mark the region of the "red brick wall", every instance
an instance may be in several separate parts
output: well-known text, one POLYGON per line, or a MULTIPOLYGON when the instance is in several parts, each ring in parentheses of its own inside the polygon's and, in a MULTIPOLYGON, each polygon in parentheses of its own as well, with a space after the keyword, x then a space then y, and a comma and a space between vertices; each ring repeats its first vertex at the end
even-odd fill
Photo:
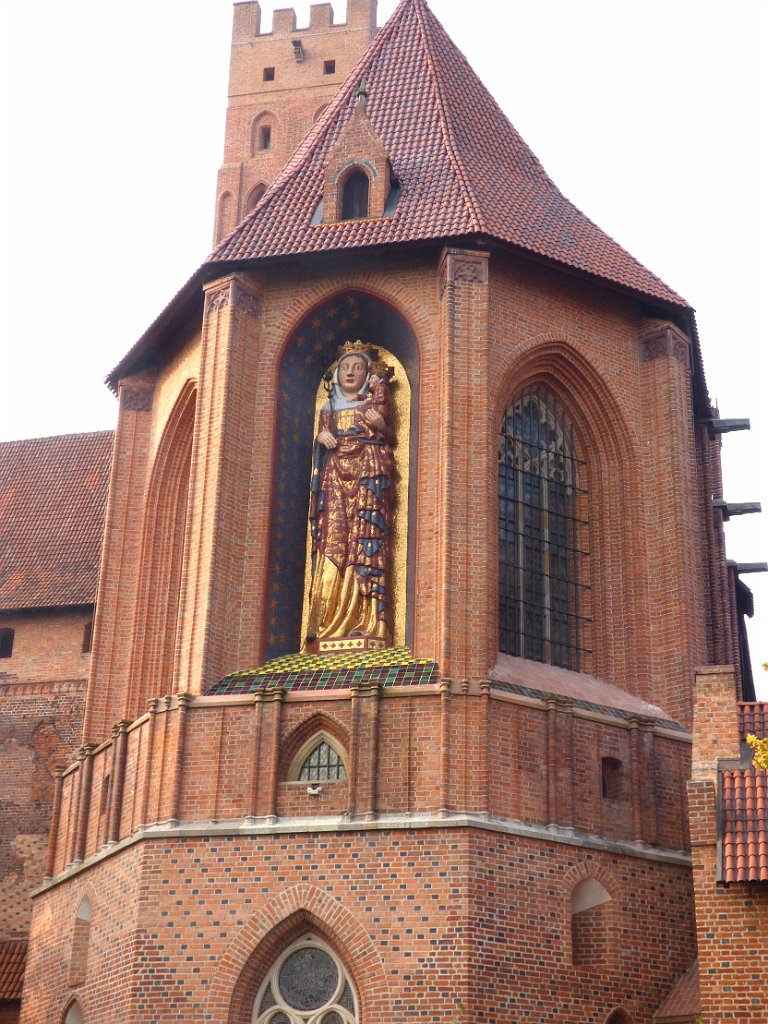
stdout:
POLYGON ((259 946, 276 929, 318 930, 335 947, 349 969, 361 997, 363 1022, 467 1019, 475 1022, 514 1020, 602 1022, 615 1005, 626 1006, 636 1024, 648 1024, 656 1007, 692 958, 689 876, 684 868, 462 828, 452 829, 187 838, 146 841, 113 857, 66 885, 53 888, 37 901, 24 1017, 26 1024, 56 1018, 72 992, 66 982, 75 912, 85 890, 95 893, 87 978, 79 993, 87 1018, 113 1022, 248 1021, 254 993, 271 960, 259 946), (615 962, 587 972, 570 966, 570 886, 575 868, 611 876, 621 939, 615 962), (240 977, 250 978, 240 1015, 229 1016, 232 1000, 240 977))
POLYGON ((30 893, 43 879, 53 796, 54 766, 71 761, 79 745, 85 693, 85 679, 44 683, 0 682, 0 938, 25 937, 31 912, 30 893))

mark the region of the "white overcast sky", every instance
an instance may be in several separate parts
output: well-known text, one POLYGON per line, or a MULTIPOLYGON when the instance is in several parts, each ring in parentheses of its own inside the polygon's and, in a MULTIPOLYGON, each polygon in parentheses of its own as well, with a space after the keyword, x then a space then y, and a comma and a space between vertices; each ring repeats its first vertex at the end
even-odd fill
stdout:
MULTIPOLYGON (((117 405, 101 381, 205 257, 211 245, 216 173, 222 153, 231 21, 230 0, 25 0, 16 0, 0 10, 2 80, 2 318, 0 322, 0 440, 114 427, 117 405)), ((723 438, 725 494, 733 502, 761 500, 767 513, 734 519, 726 526, 729 557, 745 562, 768 560, 768 324, 765 309, 767 214, 766 4, 752 0, 651 0, 629 3, 612 0, 432 0, 430 5, 559 187, 573 202, 696 308, 710 393, 724 417, 751 417, 752 431, 723 438)), ((762 683, 761 662, 768 662, 768 577, 748 576, 758 607, 750 629, 755 678, 762 683)), ((379 24, 396 8, 395 0, 379 0, 379 24)), ((300 26, 308 23, 308 3, 296 3, 300 26)), ((344 20, 345 4, 334 0, 336 21, 344 20)), ((265 2, 263 28, 269 27, 273 4, 265 2)))

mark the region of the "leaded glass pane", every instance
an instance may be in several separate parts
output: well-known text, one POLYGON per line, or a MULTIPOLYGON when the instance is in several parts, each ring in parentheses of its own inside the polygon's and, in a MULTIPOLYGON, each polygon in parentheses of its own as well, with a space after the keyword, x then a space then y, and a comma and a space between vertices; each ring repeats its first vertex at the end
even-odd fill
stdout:
POLYGON ((572 427, 564 411, 544 389, 530 388, 506 410, 500 430, 498 461, 499 541, 499 642, 501 652, 570 668, 580 668, 585 648, 583 641, 586 619, 582 612, 584 585, 580 580, 581 559, 587 554, 580 542, 585 524, 579 517, 579 507, 585 505, 585 492, 578 487, 578 464, 575 456, 572 427))
POLYGON ((335 749, 323 740, 310 753, 302 765, 299 775, 299 780, 308 781, 336 781, 346 779, 346 771, 342 759, 335 749))

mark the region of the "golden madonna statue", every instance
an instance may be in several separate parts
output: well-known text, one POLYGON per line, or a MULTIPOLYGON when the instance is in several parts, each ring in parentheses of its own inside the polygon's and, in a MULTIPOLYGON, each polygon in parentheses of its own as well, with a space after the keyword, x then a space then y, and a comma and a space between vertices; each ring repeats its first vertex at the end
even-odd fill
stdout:
POLYGON ((311 570, 306 646, 317 651, 368 649, 392 645, 391 552, 392 518, 394 495, 394 435, 391 428, 390 397, 391 369, 380 362, 376 351, 359 341, 346 343, 327 384, 328 400, 321 408, 314 446, 310 504, 311 570))

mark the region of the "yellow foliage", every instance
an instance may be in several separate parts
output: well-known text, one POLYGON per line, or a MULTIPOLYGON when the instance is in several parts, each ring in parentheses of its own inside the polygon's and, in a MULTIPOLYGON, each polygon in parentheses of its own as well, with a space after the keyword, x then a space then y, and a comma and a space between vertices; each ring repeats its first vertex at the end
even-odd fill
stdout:
POLYGON ((754 749, 753 764, 756 768, 768 770, 768 737, 758 738, 752 734, 748 734, 746 738, 747 744, 754 749))

